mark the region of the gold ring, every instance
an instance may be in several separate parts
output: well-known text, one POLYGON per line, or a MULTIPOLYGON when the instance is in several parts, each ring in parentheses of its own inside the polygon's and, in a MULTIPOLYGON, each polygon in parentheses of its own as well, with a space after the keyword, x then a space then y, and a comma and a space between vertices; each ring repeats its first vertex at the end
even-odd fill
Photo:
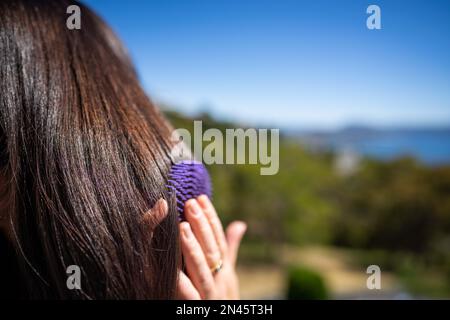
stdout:
POLYGON ((211 272, 212 272, 214 276, 216 274, 222 269, 223 265, 223 261, 220 259, 215 265, 215 266, 211 268, 211 272))

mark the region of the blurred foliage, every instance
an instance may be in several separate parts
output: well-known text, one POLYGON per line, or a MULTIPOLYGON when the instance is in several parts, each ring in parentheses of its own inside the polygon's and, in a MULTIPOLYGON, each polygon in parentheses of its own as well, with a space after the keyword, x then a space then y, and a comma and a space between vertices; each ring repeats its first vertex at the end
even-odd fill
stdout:
POLYGON ((305 267, 297 266, 291 266, 287 273, 287 298, 291 300, 300 300, 298 299, 307 300, 319 300, 328 299, 329 295, 324 280, 319 273, 305 267))
POLYGON ((405 250, 415 252, 424 252, 430 249, 440 238, 444 237, 450 233, 450 167, 432 168, 424 167, 411 158, 403 158, 388 162, 381 162, 373 160, 366 160, 361 164, 358 174, 338 181, 333 193, 338 213, 332 217, 336 229, 334 241, 338 244, 354 247, 381 248, 392 250, 405 250))
MULTIPOLYGON (((422 269, 431 267, 443 274, 450 289, 450 166, 430 167, 423 165, 412 158, 405 157, 386 162, 367 158, 361 159, 355 172, 343 176, 336 169, 336 155, 329 152, 312 152, 305 148, 296 140, 280 136, 280 164, 278 174, 271 176, 260 176, 259 165, 213 165, 209 167, 214 186, 213 199, 218 212, 226 223, 234 219, 243 219, 250 225, 240 255, 246 262, 276 261, 278 244, 306 245, 311 243, 342 246, 366 250, 385 262, 386 267, 405 274, 411 274, 411 268, 400 268, 406 264, 393 259, 406 253, 414 261, 420 261, 422 269)), ((172 112, 166 112, 175 128, 185 128, 192 130, 193 120, 172 112)), ((217 128, 223 131, 227 128, 234 128, 236 124, 216 122, 205 114, 195 119, 203 121, 203 129, 217 128)))

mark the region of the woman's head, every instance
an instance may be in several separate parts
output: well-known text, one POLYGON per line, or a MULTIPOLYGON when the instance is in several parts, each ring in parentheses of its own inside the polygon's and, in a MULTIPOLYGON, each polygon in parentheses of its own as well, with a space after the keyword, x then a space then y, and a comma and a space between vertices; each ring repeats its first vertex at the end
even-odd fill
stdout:
POLYGON ((70 30, 66 27, 67 7, 75 1, 57 0, 2 0, 0 4, 0 205, 2 217, 8 220, 8 231, 22 266, 21 275, 31 296, 61 298, 170 298, 174 295, 179 259, 176 206, 165 186, 171 164, 170 153, 170 128, 163 117, 147 98, 140 86, 126 53, 109 28, 94 14, 81 4, 81 30, 70 30), (81 270, 81 290, 68 290, 66 283, 67 277, 66 270, 69 265, 77 265, 81 270), (169 206, 167 217, 159 224, 157 212, 161 205, 151 210, 160 198, 167 199, 169 206))

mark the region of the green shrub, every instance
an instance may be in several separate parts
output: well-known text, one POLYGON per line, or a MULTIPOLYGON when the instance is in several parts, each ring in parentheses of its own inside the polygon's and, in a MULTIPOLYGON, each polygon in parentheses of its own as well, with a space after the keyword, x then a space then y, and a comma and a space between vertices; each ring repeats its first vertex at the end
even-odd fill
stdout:
POLYGON ((291 300, 295 299, 314 300, 320 300, 328 298, 328 291, 326 287, 325 283, 321 275, 314 271, 304 267, 295 266, 288 269, 288 275, 287 298, 291 300))

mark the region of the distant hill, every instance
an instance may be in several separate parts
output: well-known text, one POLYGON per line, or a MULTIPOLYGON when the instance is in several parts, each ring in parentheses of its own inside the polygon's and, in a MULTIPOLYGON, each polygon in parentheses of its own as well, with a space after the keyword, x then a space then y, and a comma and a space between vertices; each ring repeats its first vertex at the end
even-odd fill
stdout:
POLYGON ((350 126, 343 129, 334 131, 303 131, 289 130, 286 132, 287 136, 298 141, 309 148, 316 150, 320 149, 331 150, 350 149, 360 154, 369 156, 384 160, 389 160, 397 157, 406 155, 414 157, 427 164, 433 165, 446 163, 450 163, 450 127, 432 128, 421 127, 413 128, 374 128, 362 126, 350 126))

